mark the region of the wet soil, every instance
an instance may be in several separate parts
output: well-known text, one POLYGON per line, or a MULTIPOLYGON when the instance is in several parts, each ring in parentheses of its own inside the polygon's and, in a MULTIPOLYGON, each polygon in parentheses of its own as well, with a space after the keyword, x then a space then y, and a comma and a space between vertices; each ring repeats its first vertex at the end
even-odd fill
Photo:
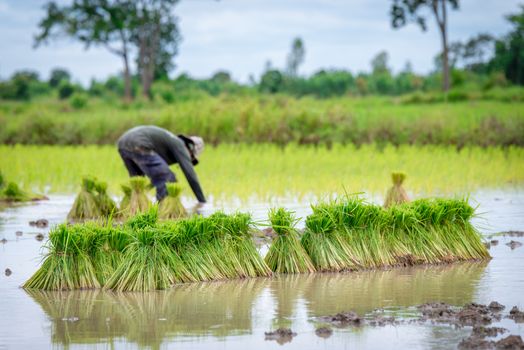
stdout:
POLYGON ((43 240, 45 236, 41 233, 37 233, 39 234, 36 234, 35 238, 37 241, 41 241, 43 240))
POLYGON ((37 219, 39 220, 31 221, 30 220, 29 225, 33 227, 42 228, 47 228, 49 225, 49 221, 46 219, 37 219))
POLYGON ((522 243, 518 241, 511 240, 510 242, 505 245, 509 246, 512 250, 518 248, 522 246, 522 243))
POLYGON ((5 274, 8 278, 12 273, 12 271, 8 268, 6 268, 5 270, 5 274))
POLYGON ((277 342, 278 344, 283 345, 283 344, 291 342, 292 340, 297 334, 290 329, 288 328, 280 328, 276 330, 271 332, 265 332, 265 340, 273 340, 277 342))
POLYGON ((517 323, 524 323, 524 312, 519 310, 517 306, 514 306, 510 311, 508 318, 513 320, 517 323))
POLYGON ((491 239, 490 244, 494 246, 498 245, 499 241, 497 240, 492 240, 491 239))
POLYGON ((524 231, 516 231, 512 230, 510 231, 502 232, 501 234, 505 236, 516 237, 524 237, 524 231))
POLYGON ((331 328, 327 327, 320 327, 315 330, 315 333, 318 337, 326 339, 330 337, 333 333, 333 331, 331 328))

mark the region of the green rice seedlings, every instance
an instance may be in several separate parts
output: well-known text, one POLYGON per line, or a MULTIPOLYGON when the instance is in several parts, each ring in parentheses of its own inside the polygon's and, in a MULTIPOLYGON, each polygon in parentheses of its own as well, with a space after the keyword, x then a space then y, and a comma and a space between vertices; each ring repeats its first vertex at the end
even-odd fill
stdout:
POLYGON ((148 178, 140 176, 131 177, 129 184, 130 193, 127 197, 126 194, 127 188, 123 186, 122 188, 124 191, 124 197, 120 205, 120 213, 125 217, 130 217, 136 214, 147 211, 151 207, 151 202, 147 196, 150 184, 148 178))
POLYGON ((221 229, 227 233, 229 238, 228 244, 231 248, 230 260, 237 272, 238 277, 244 277, 271 276, 272 272, 268 265, 265 263, 264 259, 260 256, 253 240, 252 231, 252 219, 249 214, 241 213, 237 213, 227 216, 223 214, 223 218, 221 225, 221 229))
POLYGON ((100 214, 104 217, 111 217, 116 213, 117 209, 116 203, 112 199, 107 192, 107 183, 103 182, 96 181, 94 186, 95 194, 95 198, 99 208, 100 214))
POLYGON ((275 273, 311 273, 316 271, 313 263, 305 250, 300 243, 299 235, 295 227, 296 221, 292 213, 283 208, 274 209, 269 212, 269 217, 273 230, 277 233, 277 237, 273 241, 265 258, 267 264, 275 273))
POLYGON ((119 213, 123 213, 122 212, 124 209, 129 207, 129 204, 131 196, 132 191, 130 186, 122 184, 121 187, 121 189, 124 194, 124 195, 120 203, 120 208, 119 213))
POLYGON ((26 192, 21 189, 16 183, 12 182, 8 182, 0 193, 1 194, 0 198, 5 201, 10 202, 20 202, 27 201, 31 200, 31 196, 26 192))
POLYGON ((203 281, 218 280, 238 277, 230 265, 228 260, 221 259, 224 250, 228 248, 220 238, 220 233, 217 229, 215 219, 204 218, 200 216, 194 216, 190 218, 181 220, 177 226, 178 232, 175 238, 177 242, 173 244, 177 247, 180 256, 191 273, 198 281, 203 281))
POLYGON ((350 258, 349 254, 350 248, 340 234, 336 229, 336 222, 326 206, 313 207, 313 213, 306 218, 306 229, 301 239, 301 243, 311 259, 317 271, 339 271, 356 268, 355 262, 350 258))
POLYGON ((163 219, 176 219, 181 218, 187 216, 187 213, 180 200, 180 195, 182 190, 181 186, 175 183, 167 183, 166 186, 168 195, 160 201, 159 206, 159 217, 163 219))
POLYGON ((83 177, 82 182, 81 189, 75 200, 71 209, 68 214, 68 220, 73 221, 79 221, 98 218, 102 215, 95 195, 96 183, 96 179, 89 177, 83 177))
POLYGON ((86 246, 90 245, 90 241, 89 232, 84 229, 84 226, 68 226, 64 224, 50 231, 49 240, 47 244, 48 251, 42 265, 33 275, 29 280, 24 283, 23 287, 27 289, 56 290, 66 290, 96 288, 100 288, 90 257, 84 250, 86 246))
POLYGON ((126 246, 120 263, 103 288, 118 291, 132 291, 143 292, 169 288, 174 283, 175 283, 169 262, 171 251, 166 248, 166 241, 164 237, 165 233, 157 228, 153 227, 146 227, 142 228, 135 228, 130 236, 130 241, 126 246))
POLYGON ((393 186, 388 190, 384 204, 384 207, 387 208, 391 206, 404 203, 409 202, 409 198, 407 194, 402 185, 406 178, 406 174, 398 172, 393 172, 391 176, 393 182, 393 186))
POLYGON ((0 190, 2 190, 5 185, 5 182, 4 177, 1 171, 0 173, 0 190))

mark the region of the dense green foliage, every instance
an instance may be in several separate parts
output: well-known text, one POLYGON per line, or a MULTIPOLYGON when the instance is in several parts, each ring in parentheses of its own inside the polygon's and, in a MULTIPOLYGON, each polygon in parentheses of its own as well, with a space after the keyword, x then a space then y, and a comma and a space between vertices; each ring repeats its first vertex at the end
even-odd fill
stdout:
POLYGON ((45 99, 28 103, 5 102, 0 107, 0 143, 15 144, 114 144, 119 136, 129 128, 142 124, 154 124, 177 133, 195 134, 203 137, 208 144, 229 143, 274 143, 325 144, 340 143, 361 145, 366 143, 417 144, 441 144, 462 147, 468 145, 524 145, 524 114, 522 89, 494 90, 483 93, 465 93, 449 94, 448 98, 457 102, 445 103, 441 94, 416 94, 397 99, 382 97, 317 99, 313 98, 297 99, 285 96, 255 96, 235 97, 226 95, 218 97, 204 97, 171 103, 159 101, 152 103, 138 101, 130 105, 98 99, 89 101, 87 108, 73 109, 68 103, 45 99))

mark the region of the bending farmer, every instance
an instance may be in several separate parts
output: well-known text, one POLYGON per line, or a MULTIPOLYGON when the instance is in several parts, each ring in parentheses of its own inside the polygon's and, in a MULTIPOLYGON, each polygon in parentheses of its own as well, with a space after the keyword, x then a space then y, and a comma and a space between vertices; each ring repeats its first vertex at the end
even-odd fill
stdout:
POLYGON ((176 178, 168 165, 178 163, 184 174, 198 201, 202 204, 206 201, 193 166, 198 164, 198 157, 204 146, 202 138, 194 136, 175 135, 167 130, 154 126, 138 126, 127 131, 120 137, 117 143, 119 153, 131 177, 147 175, 155 187, 157 200, 161 200, 167 196, 166 182, 176 182, 176 178))

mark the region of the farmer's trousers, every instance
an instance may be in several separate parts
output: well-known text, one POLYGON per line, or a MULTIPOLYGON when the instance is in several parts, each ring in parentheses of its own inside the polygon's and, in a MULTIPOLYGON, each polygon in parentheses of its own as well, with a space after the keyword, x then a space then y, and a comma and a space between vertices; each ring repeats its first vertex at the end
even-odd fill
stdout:
POLYGON ((123 149, 118 149, 119 153, 131 177, 136 176, 146 176, 149 178, 156 189, 156 197, 158 202, 167 196, 166 182, 176 182, 176 178, 174 174, 170 169, 166 161, 155 152, 153 151, 130 151, 123 149))

